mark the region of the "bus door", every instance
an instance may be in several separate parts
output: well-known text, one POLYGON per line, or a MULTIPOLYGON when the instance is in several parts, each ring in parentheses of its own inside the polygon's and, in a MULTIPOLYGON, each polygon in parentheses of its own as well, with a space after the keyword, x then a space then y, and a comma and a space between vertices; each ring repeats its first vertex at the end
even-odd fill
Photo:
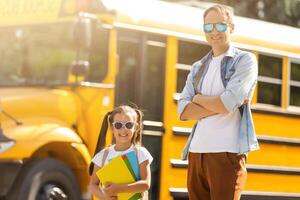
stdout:
POLYGON ((154 159, 151 165, 152 181, 152 185, 149 192, 150 199, 159 199, 160 165, 161 161, 162 137, 164 132, 163 115, 164 91, 165 58, 166 46, 165 38, 161 36, 149 34, 119 30, 118 33, 118 44, 119 66, 116 82, 116 105, 133 103, 143 110, 144 114, 144 121, 143 144, 150 152, 154 159))

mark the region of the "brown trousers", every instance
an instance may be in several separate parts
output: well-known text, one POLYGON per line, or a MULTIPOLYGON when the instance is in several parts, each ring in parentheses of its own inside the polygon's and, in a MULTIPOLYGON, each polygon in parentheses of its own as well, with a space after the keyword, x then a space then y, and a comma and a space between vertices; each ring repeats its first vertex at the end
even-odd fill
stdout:
POLYGON ((235 153, 222 152, 220 153, 193 153, 189 152, 189 156, 188 158, 189 162, 188 167, 188 183, 187 181, 189 200, 240 200, 242 190, 244 189, 247 177, 246 162, 246 155, 238 155, 235 153))

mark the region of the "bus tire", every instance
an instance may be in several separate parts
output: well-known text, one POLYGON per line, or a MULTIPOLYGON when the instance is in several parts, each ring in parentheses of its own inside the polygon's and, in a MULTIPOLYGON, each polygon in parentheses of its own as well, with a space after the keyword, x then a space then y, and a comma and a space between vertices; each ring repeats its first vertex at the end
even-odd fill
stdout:
POLYGON ((7 199, 12 200, 72 200, 81 200, 80 190, 79 186, 75 177, 72 172, 63 162, 53 159, 42 159, 40 160, 35 160, 31 161, 24 166, 24 168, 19 175, 12 189, 10 190, 10 194, 7 199))

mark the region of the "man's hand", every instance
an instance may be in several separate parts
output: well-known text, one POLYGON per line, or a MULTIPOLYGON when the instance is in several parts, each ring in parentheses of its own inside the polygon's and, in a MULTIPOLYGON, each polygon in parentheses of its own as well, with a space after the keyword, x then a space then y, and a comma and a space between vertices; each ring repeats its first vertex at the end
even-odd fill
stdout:
POLYGON ((197 102, 201 97, 202 95, 201 94, 197 94, 193 97, 192 102, 195 103, 199 105, 197 102))
POLYGON ((243 103, 243 105, 244 105, 248 104, 250 100, 249 99, 245 99, 243 103))

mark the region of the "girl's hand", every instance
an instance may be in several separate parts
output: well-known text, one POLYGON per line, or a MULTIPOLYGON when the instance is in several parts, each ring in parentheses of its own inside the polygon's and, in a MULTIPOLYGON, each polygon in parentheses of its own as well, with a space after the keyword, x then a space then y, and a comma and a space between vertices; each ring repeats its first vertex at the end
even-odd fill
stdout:
POLYGON ((105 195, 106 196, 100 199, 104 200, 118 200, 116 196, 109 196, 105 195))
POLYGON ((116 196, 119 191, 119 187, 120 188, 118 184, 111 183, 107 183, 105 187, 104 186, 103 190, 105 193, 106 194, 110 196, 116 196))

